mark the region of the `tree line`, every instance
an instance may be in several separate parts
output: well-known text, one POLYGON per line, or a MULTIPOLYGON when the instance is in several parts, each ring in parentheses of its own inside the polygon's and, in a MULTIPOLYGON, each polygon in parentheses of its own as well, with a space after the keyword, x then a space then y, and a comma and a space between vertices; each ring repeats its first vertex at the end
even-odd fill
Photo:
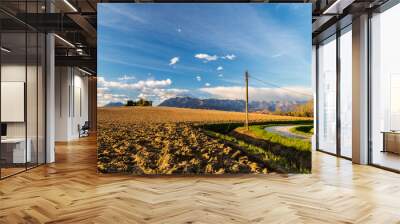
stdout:
POLYGON ((273 114, 280 115, 292 116, 303 117, 313 117, 314 115, 314 110, 313 112, 314 107, 314 103, 313 100, 311 100, 304 104, 297 105, 290 111, 286 111, 286 112, 278 110, 274 112, 273 113, 273 114))
POLYGON ((147 100, 140 98, 142 99, 137 100, 139 101, 128 100, 126 104, 126 106, 152 106, 152 101, 147 100))

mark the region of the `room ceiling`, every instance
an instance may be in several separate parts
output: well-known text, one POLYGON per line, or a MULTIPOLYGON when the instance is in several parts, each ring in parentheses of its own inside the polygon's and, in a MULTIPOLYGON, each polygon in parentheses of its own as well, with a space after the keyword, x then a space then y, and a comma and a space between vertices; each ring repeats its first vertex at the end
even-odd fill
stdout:
MULTIPOLYGON (((111 3, 176 2, 216 2, 209 0, 210 1, 198 0, 189 1, 179 0, 128 0, 51 0, 52 14, 47 7, 44 0, 29 2, 13 0, 2 0, 0 4, 0 19, 3 32, 19 32, 27 27, 31 27, 41 32, 54 32, 62 38, 56 38, 56 64, 61 65, 82 66, 83 63, 87 69, 96 73, 97 61, 97 3, 111 3), (76 46, 72 47, 62 39, 76 46)), ((258 2, 281 3, 312 3, 313 17, 312 16, 314 42, 324 34, 333 26, 341 19, 347 16, 367 9, 377 7, 388 0, 269 0, 265 1, 255 0, 220 0, 217 2, 258 2)))

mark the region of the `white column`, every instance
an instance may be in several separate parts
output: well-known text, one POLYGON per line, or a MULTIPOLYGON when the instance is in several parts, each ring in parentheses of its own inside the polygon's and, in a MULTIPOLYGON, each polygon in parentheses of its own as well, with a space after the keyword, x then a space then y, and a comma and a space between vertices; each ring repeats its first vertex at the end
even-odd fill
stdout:
POLYGON ((46 127, 46 163, 51 163, 55 161, 55 146, 54 142, 55 130, 55 43, 53 34, 47 34, 46 39, 46 46, 47 50, 46 55, 46 61, 47 65, 46 70, 46 127))
POLYGON ((353 75, 352 80, 352 92, 353 96, 352 103, 352 159, 354 163, 361 164, 368 164, 368 15, 365 14, 353 19, 352 30, 353 34, 352 35, 352 64, 353 62, 352 71, 353 75))

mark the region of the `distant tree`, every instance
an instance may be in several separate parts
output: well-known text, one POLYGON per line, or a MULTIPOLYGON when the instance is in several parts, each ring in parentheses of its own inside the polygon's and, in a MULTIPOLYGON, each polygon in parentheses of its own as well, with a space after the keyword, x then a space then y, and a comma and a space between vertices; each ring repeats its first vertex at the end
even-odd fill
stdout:
POLYGON ((281 108, 280 106, 276 105, 275 108, 275 112, 273 113, 278 114, 283 114, 284 113, 281 108))
POLYGON ((126 106, 135 106, 136 104, 137 103, 132 100, 128 100, 126 106))
POLYGON ((290 110, 290 111, 285 112, 281 111, 278 107, 276 110, 273 114, 280 115, 294 116, 301 117, 313 117, 314 113, 313 112, 314 104, 313 100, 310 100, 306 102, 307 103, 297 105, 290 110))
POLYGON ((126 106, 152 106, 152 101, 150 101, 140 98, 138 101, 128 100, 126 106))
POLYGON ((140 98, 138 102, 137 100, 137 105, 140 106, 144 106, 145 102, 146 101, 142 98, 140 98))
POLYGON ((143 103, 143 106, 152 106, 152 101, 147 101, 146 99, 143 103))
POLYGON ((296 106, 293 111, 294 115, 294 116, 309 117, 313 117, 313 110, 314 104, 313 100, 309 100, 307 103, 296 106))

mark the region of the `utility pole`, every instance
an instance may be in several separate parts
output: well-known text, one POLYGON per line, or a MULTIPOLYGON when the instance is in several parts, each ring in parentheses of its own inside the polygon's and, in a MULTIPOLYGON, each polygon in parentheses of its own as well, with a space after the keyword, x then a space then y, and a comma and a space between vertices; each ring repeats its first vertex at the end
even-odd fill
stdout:
POLYGON ((246 102, 245 106, 246 118, 245 124, 246 130, 249 130, 249 122, 248 107, 248 72, 246 69, 245 74, 245 79, 246 91, 245 89, 246 93, 246 102))

